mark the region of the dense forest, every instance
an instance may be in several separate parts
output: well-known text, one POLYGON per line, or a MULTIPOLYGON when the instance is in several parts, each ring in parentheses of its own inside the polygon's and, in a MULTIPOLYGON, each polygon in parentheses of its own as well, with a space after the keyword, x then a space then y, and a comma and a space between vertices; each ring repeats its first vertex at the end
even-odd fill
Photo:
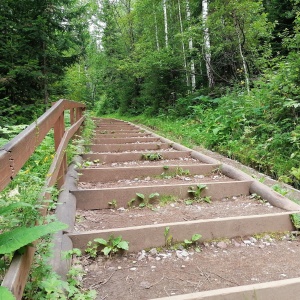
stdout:
MULTIPOLYGON (((236 158, 286 182, 299 186, 300 128, 298 117, 300 106, 299 86, 300 0, 204 0, 200 1, 190 0, 56 0, 38 1, 26 0, 19 2, 2 0, 0 6, 0 127, 29 123, 37 117, 55 100, 65 98, 85 102, 89 108, 99 115, 116 113, 120 116, 145 116, 150 126, 151 118, 157 118, 178 124, 179 136, 189 135, 192 142, 224 153, 229 156, 236 158)), ((153 123, 160 123, 155 119, 153 123)))

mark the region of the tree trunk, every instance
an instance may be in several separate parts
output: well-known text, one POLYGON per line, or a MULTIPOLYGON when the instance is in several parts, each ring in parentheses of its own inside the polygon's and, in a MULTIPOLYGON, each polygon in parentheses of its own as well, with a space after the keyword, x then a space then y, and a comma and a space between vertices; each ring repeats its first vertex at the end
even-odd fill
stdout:
POLYGON ((183 27, 181 13, 181 9, 180 0, 178 0, 178 10, 179 16, 180 28, 182 39, 181 38, 182 47, 183 57, 183 61, 184 69, 186 73, 186 82, 187 86, 190 86, 190 82, 188 73, 187 68, 187 64, 186 53, 185 46, 183 38, 183 27))
POLYGON ((156 12, 154 4, 153 5, 154 16, 155 26, 155 33, 156 43, 157 51, 161 50, 160 49, 159 40, 158 34, 158 30, 157 19, 156 12))
POLYGON ((211 50, 210 41, 209 30, 207 25, 208 13, 208 0, 202 0, 202 15, 204 30, 204 53, 206 65, 207 75, 210 89, 214 86, 214 78, 211 63, 211 50))
POLYGON ((238 45, 240 54, 242 61, 244 71, 245 81, 245 86, 247 90, 247 93, 250 94, 250 83, 248 69, 245 57, 243 51, 243 43, 241 37, 241 32, 243 35, 242 29, 239 22, 235 14, 234 16, 234 22, 237 35, 238 39, 238 45))
MULTIPOLYGON (((192 91, 195 91, 196 87, 196 82, 195 67, 195 63, 193 58, 192 58, 190 63, 191 71, 191 75, 192 91)), ((191 18, 191 14, 189 4, 189 0, 186 0, 186 7, 187 21, 190 22, 191 18)), ((192 54, 193 51, 193 39, 191 38, 189 38, 189 49, 192 54)), ((189 27, 190 29, 190 26, 189 27)))
POLYGON ((168 26, 167 11, 167 0, 163 0, 163 5, 164 17, 164 21, 165 37, 165 45, 167 48, 169 43, 168 40, 168 26))

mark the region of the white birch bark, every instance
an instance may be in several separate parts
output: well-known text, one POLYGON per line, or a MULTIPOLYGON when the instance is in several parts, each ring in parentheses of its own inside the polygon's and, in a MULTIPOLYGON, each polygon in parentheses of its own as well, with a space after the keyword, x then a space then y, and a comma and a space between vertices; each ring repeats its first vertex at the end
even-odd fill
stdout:
POLYGON ((165 45, 167 48, 169 44, 168 39, 168 25, 167 10, 167 0, 163 0, 163 5, 164 17, 164 21, 165 37, 165 45))
MULTIPOLYGON (((191 71, 191 76, 192 90, 193 92, 196 88, 196 82, 195 67, 195 63, 193 58, 192 58, 190 63, 191 71)), ((186 0, 186 9, 187 21, 190 22, 191 18, 191 14, 189 4, 189 0, 186 0)), ((193 50, 193 39, 191 38, 189 38, 189 49, 191 53, 193 50)))
POLYGON ((245 57, 243 53, 242 47, 241 34, 238 22, 236 18, 235 19, 235 27, 238 39, 238 45, 240 54, 242 61, 244 72, 245 80, 245 84, 247 91, 248 94, 250 94, 250 83, 248 70, 246 61, 245 57))
POLYGON ((214 85, 214 78, 211 65, 211 49, 209 31, 207 24, 208 14, 208 0, 202 0, 202 15, 204 30, 204 53, 206 65, 206 69, 209 83, 209 87, 212 88, 214 85))
POLYGON ((156 12, 154 4, 153 5, 154 16, 155 26, 155 33, 156 43, 157 51, 161 50, 160 49, 159 40, 158 34, 158 30, 157 19, 156 12))
POLYGON ((185 46, 183 38, 183 26, 181 13, 181 9, 180 0, 178 0, 178 11, 179 15, 180 29, 182 38, 181 41, 182 45, 183 61, 184 69, 186 73, 186 83, 188 87, 190 84, 189 76, 188 73, 187 68, 187 64, 186 53, 185 46))

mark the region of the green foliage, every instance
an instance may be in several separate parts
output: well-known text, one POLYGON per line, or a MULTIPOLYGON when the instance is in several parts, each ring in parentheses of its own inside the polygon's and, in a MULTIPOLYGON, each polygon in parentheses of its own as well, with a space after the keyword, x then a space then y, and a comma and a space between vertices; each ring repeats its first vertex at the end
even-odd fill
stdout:
MULTIPOLYGON (((190 238, 192 239, 186 239, 184 240, 184 244, 185 248, 189 248, 191 246, 197 246, 197 245, 198 241, 202 238, 202 235, 200 234, 195 234, 190 238)), ((196 250, 200 248, 197 247, 196 249, 196 250)))
POLYGON ((292 214, 291 217, 291 219, 295 228, 298 230, 300 229, 300 214, 292 214))
POLYGON ((89 257, 95 258, 97 255, 99 246, 102 247, 101 252, 103 252, 104 256, 109 257, 107 256, 111 257, 114 254, 121 251, 125 251, 129 250, 129 242, 126 241, 122 239, 122 236, 115 237, 111 235, 108 240, 106 240, 102 238, 95 238, 93 242, 89 242, 85 251, 87 253, 91 256, 89 257))
POLYGON ((66 229, 68 227, 66 224, 59 222, 54 222, 50 223, 29 228, 25 227, 19 227, 15 229, 0 235, 0 254, 7 254, 17 250, 31 243, 45 235, 56 232, 60 230, 66 229))
POLYGON ((0 32, 4 33, 0 35, 0 79, 0 127, 4 124, 18 124, 33 121, 35 117, 40 115, 50 101, 50 95, 60 94, 60 89, 56 83, 64 76, 65 68, 75 62, 82 53, 81 42, 83 32, 87 25, 77 23, 77 18, 84 14, 84 6, 77 1, 56 0, 33 2, 29 0, 18 2, 3 0, 0 6, 0 32))
POLYGON ((146 154, 142 154, 142 159, 145 160, 153 161, 162 160, 163 158, 163 156, 159 153, 144 153, 146 154))
POLYGON ((0 286, 0 300, 15 300, 15 298, 11 292, 5 287, 0 286))
MULTIPOLYGON (((140 203, 139 202, 139 207, 141 208, 145 207, 152 208, 152 204, 150 203, 151 201, 159 198, 160 197, 159 193, 155 192, 156 193, 151 193, 147 198, 144 194, 140 193, 136 193, 137 199, 140 203)), ((129 205, 129 207, 133 205, 135 199, 133 199, 128 203, 129 205)))
POLYGON ((170 247, 172 245, 173 237, 170 233, 170 227, 167 226, 164 231, 165 245, 166 247, 170 247))
POLYGON ((194 203, 195 202, 204 202, 211 203, 211 200, 209 196, 203 197, 202 198, 201 194, 206 188, 207 190, 207 185, 203 184, 199 184, 195 186, 190 186, 188 190, 188 194, 192 197, 192 200, 185 200, 185 204, 188 205, 190 205, 194 203))
POLYGON ((117 206, 117 202, 115 199, 113 200, 112 201, 108 202, 109 207, 116 208, 117 206))

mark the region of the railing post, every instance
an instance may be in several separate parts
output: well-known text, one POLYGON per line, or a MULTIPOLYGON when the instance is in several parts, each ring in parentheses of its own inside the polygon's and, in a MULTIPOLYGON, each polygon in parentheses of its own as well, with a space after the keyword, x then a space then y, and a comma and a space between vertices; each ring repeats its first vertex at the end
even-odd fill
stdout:
MULTIPOLYGON (((55 146, 55 150, 57 150, 60 144, 60 143, 65 131, 64 114, 64 112, 63 111, 60 117, 59 117, 54 126, 54 136, 55 146)), ((67 161, 66 154, 65 153, 60 167, 60 169, 58 175, 57 184, 59 189, 63 184, 64 182, 65 173, 67 169, 67 161)))
POLYGON ((75 115, 74 108, 71 108, 70 111, 70 122, 72 126, 75 122, 75 115))
MULTIPOLYGON (((76 121, 77 121, 81 118, 83 114, 82 113, 82 107, 77 107, 76 110, 76 121)), ((76 133, 78 135, 82 134, 81 133, 81 126, 76 133)))

